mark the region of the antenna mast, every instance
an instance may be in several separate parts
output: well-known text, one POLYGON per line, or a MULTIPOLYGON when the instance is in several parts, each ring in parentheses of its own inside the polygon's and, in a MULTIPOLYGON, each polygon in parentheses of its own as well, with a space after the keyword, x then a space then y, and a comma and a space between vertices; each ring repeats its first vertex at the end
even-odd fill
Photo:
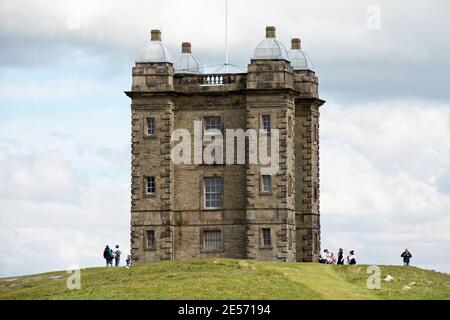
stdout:
POLYGON ((228 34, 227 30, 228 24, 227 17, 228 19, 228 0, 225 0, 225 73, 228 73, 228 34))

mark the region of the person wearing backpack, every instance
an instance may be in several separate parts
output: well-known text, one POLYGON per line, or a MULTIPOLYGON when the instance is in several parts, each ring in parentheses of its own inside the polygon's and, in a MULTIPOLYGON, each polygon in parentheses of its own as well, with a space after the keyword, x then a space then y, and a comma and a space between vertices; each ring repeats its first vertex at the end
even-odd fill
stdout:
POLYGON ((112 266, 112 251, 109 247, 109 245, 106 245, 105 250, 104 248, 103 256, 106 261, 106 266, 112 266))
POLYGON ((121 252, 119 248, 119 245, 116 245, 116 248, 114 252, 115 266, 116 267, 118 267, 120 263, 120 260, 121 252))

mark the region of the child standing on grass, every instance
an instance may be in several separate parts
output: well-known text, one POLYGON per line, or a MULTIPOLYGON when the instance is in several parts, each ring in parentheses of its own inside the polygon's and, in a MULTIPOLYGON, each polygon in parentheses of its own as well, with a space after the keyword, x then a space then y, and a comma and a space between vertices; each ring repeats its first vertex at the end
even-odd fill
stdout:
POLYGON ((131 266, 132 262, 132 260, 131 255, 128 255, 126 261, 127 268, 129 268, 131 266))

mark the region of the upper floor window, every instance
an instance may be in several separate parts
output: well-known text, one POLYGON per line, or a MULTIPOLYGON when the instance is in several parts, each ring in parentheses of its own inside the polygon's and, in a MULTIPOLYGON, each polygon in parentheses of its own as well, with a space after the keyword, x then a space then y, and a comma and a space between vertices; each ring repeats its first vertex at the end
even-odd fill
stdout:
POLYGON ((207 116, 209 117, 205 117, 204 120, 205 134, 214 134, 214 132, 215 130, 222 131, 222 125, 221 118, 218 116, 207 116))
POLYGON ((272 191, 271 176, 269 175, 262 175, 262 192, 268 193, 272 191))
POLYGON ((222 177, 204 177, 204 204, 205 208, 214 209, 221 208, 222 204, 222 177))
POLYGON ((262 124, 262 129, 266 131, 269 135, 270 134, 271 126, 271 120, 270 115, 262 115, 262 120, 261 118, 262 124))
POLYGON ((146 134, 149 135, 155 135, 155 118, 153 117, 147 117, 146 120, 146 134))
POLYGON ((150 176, 146 177, 146 193, 149 194, 155 194, 156 192, 156 180, 154 176, 150 176))

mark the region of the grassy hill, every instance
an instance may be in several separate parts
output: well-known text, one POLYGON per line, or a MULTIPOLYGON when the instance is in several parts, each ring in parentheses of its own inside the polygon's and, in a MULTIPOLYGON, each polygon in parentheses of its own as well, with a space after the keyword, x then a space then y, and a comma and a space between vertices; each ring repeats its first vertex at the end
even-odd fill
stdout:
POLYGON ((130 269, 98 267, 81 270, 81 290, 67 290, 66 285, 68 274, 64 271, 12 278, 0 278, 0 299, 450 299, 450 275, 413 267, 381 266, 382 279, 389 274, 395 278, 390 282, 381 281, 381 290, 370 290, 366 288, 367 274, 367 266, 362 265, 352 266, 339 266, 305 263, 284 263, 223 259, 207 259, 191 261, 168 261, 134 266, 130 269))

